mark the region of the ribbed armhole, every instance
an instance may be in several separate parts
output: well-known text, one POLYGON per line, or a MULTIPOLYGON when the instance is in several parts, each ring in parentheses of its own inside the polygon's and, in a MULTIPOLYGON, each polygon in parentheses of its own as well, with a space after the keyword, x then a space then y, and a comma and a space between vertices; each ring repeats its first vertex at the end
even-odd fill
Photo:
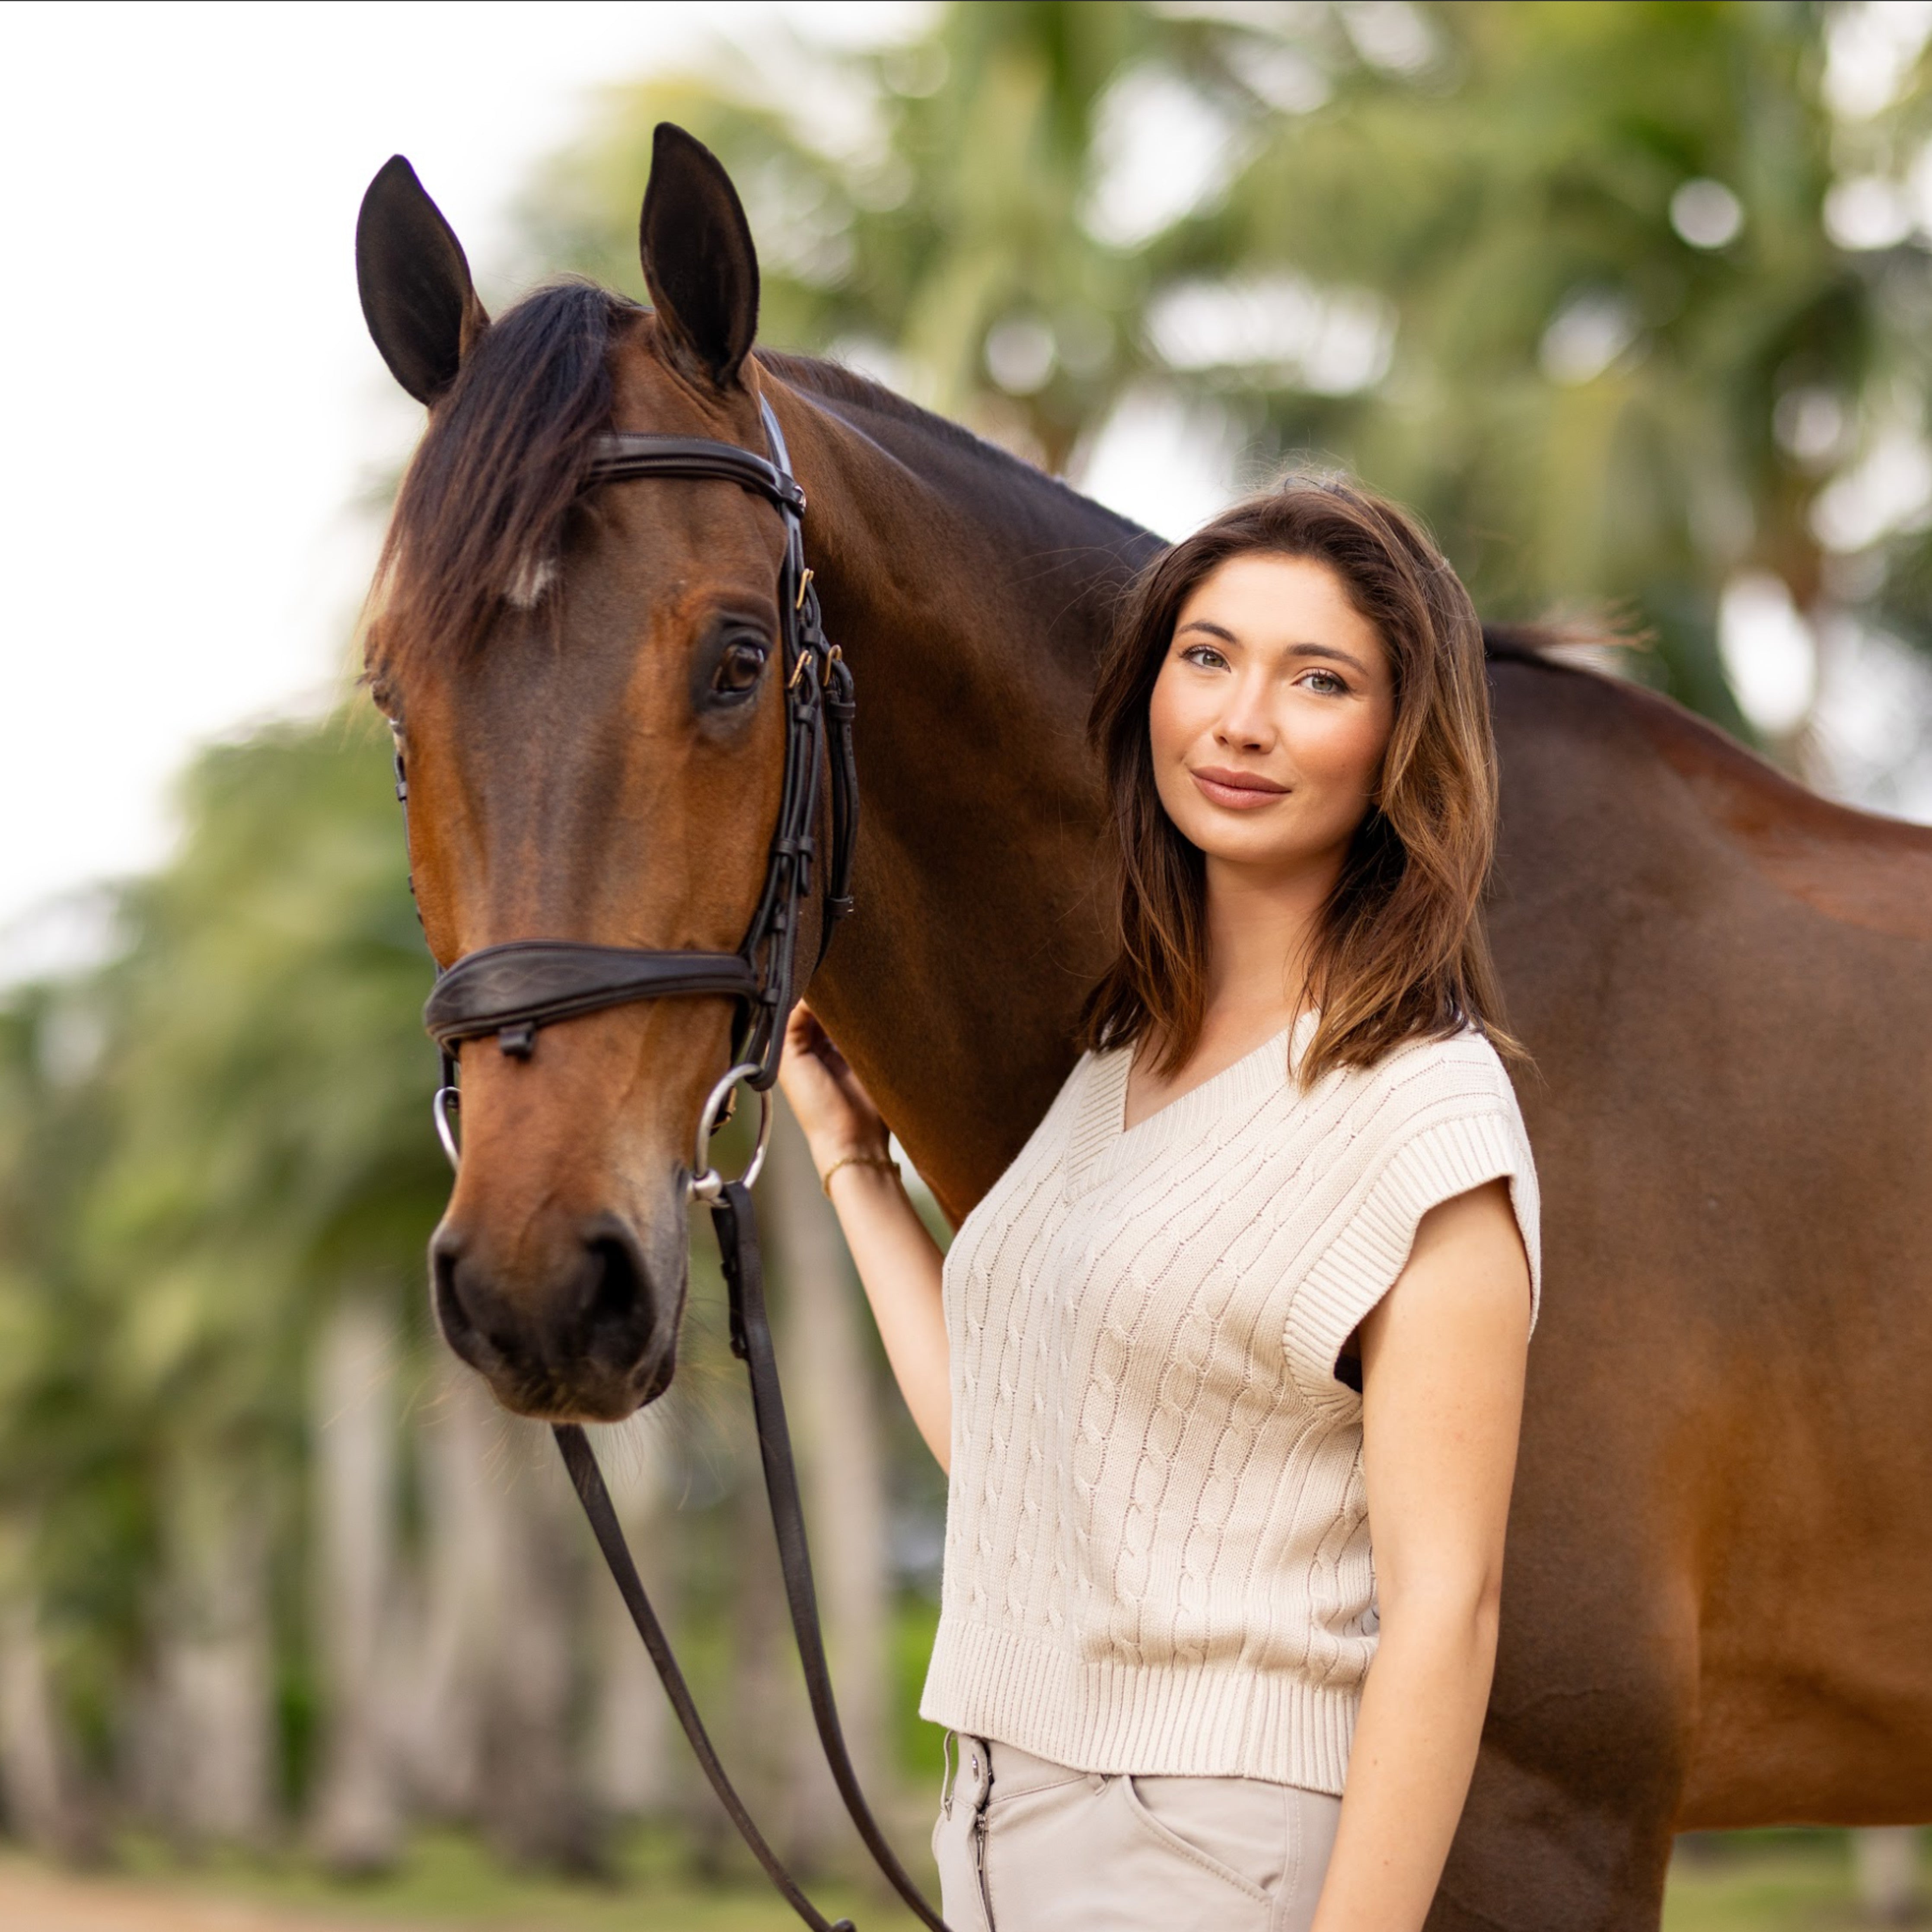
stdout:
POLYGON ((1430 1208, 1501 1177, 1510 1179, 1511 1201, 1530 1266, 1532 1329, 1540 1298, 1540 1247, 1536 1185, 1529 1149, 1511 1124, 1497 1113, 1486 1112, 1432 1123, 1406 1139, 1367 1186, 1344 1226, 1309 1271, 1291 1305, 1286 1330, 1289 1361, 1304 1394, 1316 1402, 1352 1403, 1358 1399, 1333 1377, 1334 1365, 1343 1342, 1397 1280, 1410 1255, 1418 1223, 1430 1208))

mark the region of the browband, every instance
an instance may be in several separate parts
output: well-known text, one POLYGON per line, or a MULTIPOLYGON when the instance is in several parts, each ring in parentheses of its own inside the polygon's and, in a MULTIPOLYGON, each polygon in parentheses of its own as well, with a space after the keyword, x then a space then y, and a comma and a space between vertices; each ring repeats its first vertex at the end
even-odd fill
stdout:
POLYGON ((804 491, 794 478, 752 452, 706 440, 632 432, 609 432, 598 436, 592 442, 593 456, 585 478, 585 488, 653 476, 731 482, 762 494, 785 513, 802 517, 807 504, 804 491))

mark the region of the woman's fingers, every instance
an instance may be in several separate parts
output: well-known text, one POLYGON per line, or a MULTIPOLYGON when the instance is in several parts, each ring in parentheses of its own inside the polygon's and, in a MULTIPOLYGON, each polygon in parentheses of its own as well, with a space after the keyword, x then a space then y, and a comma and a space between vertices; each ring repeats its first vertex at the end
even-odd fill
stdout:
POLYGON ((838 1047, 815 1016, 802 1002, 795 1006, 788 1021, 780 1082, 809 1139, 844 1142, 880 1138, 884 1131, 878 1111, 838 1047))
POLYGON ((848 1071, 848 1064, 836 1042, 814 1015, 808 1015, 809 1026, 808 1040, 809 1049, 828 1069, 837 1074, 848 1071))
POLYGON ((848 1127, 855 1108, 844 1085, 850 1072, 816 1017, 801 1004, 788 1018, 780 1068, 780 1084, 809 1138, 848 1127))

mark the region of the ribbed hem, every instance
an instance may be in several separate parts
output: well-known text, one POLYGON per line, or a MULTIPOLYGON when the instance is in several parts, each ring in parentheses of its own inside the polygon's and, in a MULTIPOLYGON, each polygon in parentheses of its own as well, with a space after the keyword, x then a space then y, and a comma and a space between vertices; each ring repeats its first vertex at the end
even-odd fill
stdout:
POLYGON ((1539 1244, 1532 1159, 1526 1144, 1495 1111, 1434 1123, 1401 1144, 1334 1240, 1323 1249, 1295 1294, 1286 1325, 1289 1357, 1305 1396, 1322 1404, 1358 1400, 1334 1381, 1331 1368, 1344 1342, 1396 1280, 1408 1258, 1418 1224, 1430 1208, 1500 1177, 1510 1178, 1512 1202, 1531 1265, 1533 1328, 1540 1289, 1539 1244))
POLYGON ((1297 1678, 1236 1665, 1198 1668, 1141 1666, 1110 1660, 1083 1661, 1044 1642, 953 1616, 942 1618, 920 1706, 922 1718, 954 1730, 1004 1742, 1078 1771, 1110 1774, 1249 1777, 1339 1796, 1343 1788, 1360 1689, 1313 1685, 1297 1678))

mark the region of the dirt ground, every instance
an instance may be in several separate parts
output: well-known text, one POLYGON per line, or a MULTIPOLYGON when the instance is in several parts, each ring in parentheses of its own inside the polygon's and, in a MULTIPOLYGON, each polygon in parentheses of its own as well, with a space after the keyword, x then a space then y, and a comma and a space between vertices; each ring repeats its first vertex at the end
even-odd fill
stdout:
POLYGON ((58 1874, 13 1858, 0 1858, 0 1925, 10 1932, 370 1932, 368 1920, 354 1922, 212 1897, 199 1898, 172 1886, 160 1888, 134 1880, 58 1874))

